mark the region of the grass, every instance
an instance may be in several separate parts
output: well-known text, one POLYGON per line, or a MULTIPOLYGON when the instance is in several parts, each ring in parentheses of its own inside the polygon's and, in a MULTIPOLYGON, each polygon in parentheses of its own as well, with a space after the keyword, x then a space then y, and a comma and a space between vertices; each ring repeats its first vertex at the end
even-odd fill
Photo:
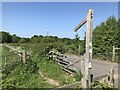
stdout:
MULTIPOLYGON (((43 78, 44 77, 42 77, 35 71, 39 69, 44 74, 44 76, 52 79, 55 80, 60 83, 60 86, 63 85, 75 82, 75 76, 73 75, 71 75, 67 73, 63 70, 60 67, 55 61, 51 59, 52 60, 48 60, 46 56, 41 55, 41 53, 35 52, 34 50, 34 52, 31 57, 31 59, 26 65, 22 64, 20 64, 16 66, 10 71, 9 70, 5 72, 2 73, 3 79, 2 87, 7 88, 11 87, 14 88, 54 88, 57 86, 53 85, 52 85, 46 82, 43 78)), ((12 53, 8 51, 10 50, 4 47, 2 49, 2 55, 3 55, 11 54, 12 53)), ((10 58, 10 63, 14 63, 12 62, 17 59, 12 56, 8 56, 9 60, 10 58)), ((29 48, 33 49, 32 44, 30 48, 30 45, 29 48)), ((38 49, 34 49, 36 50, 38 49)), ((3 61, 4 63, 4 60, 3 61)))
POLYGON ((68 73, 61 69, 61 67, 53 60, 52 59, 48 60, 46 57, 40 58, 40 56, 39 56, 35 58, 35 60, 37 64, 37 65, 39 68, 41 72, 44 72, 42 73, 46 76, 44 77, 48 77, 57 81, 61 84, 59 85, 63 85, 75 82, 75 76, 73 75, 68 74, 68 73))
POLYGON ((2 57, 2 63, 1 61, 2 65, 2 66, 10 64, 14 64, 16 62, 20 61, 20 57, 16 54, 12 53, 14 52, 9 52, 11 51, 7 48, 3 46, 2 45, 2 50, 0 51, 2 54, 1 53, 2 57))

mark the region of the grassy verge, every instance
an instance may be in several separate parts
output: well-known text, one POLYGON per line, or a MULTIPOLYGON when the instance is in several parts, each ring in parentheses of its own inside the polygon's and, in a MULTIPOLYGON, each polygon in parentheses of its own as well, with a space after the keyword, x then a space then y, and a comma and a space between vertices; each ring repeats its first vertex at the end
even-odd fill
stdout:
MULTIPOLYGON (((46 56, 42 51, 44 51, 44 48, 41 48, 43 49, 37 47, 33 44, 28 44, 30 45, 26 45, 27 49, 32 51, 33 49, 33 53, 31 54, 31 58, 32 59, 28 60, 27 64, 19 64, 12 69, 6 70, 6 71, 2 73, 2 79, 3 79, 2 83, 2 87, 5 88, 53 88, 57 86, 53 85, 52 85, 48 83, 38 74, 38 70, 40 70, 44 75, 44 76, 49 78, 55 80, 60 83, 60 86, 63 85, 75 82, 75 76, 73 75, 71 75, 67 73, 63 70, 60 67, 54 60, 48 60, 46 56)), ((8 49, 4 48, 3 47, 2 53, 5 55, 9 53, 8 51, 9 51, 8 49)), ((11 60, 12 62, 12 59, 11 60)))
POLYGON ((67 84, 75 82, 75 76, 73 75, 71 75, 67 73, 63 70, 61 68, 55 61, 51 59, 52 60, 48 60, 45 58, 40 59, 40 58, 35 59, 37 60, 37 64, 39 68, 41 71, 42 73, 43 71, 43 74, 47 77, 51 78, 59 82, 61 86, 62 85, 67 84))

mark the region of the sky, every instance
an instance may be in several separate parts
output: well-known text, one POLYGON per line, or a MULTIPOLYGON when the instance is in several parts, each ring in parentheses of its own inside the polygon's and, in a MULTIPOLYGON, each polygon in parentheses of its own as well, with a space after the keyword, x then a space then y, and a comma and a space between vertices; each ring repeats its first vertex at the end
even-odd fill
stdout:
MULTIPOLYGON (((94 12, 93 17, 93 28, 94 28, 104 21, 105 21, 111 16, 116 16, 114 17, 118 18, 118 3, 116 2, 3 2, 2 5, 2 31, 5 31, 10 33, 11 34, 16 34, 17 36, 30 38, 31 37, 34 35, 43 35, 43 36, 47 35, 47 31, 49 35, 57 36, 61 38, 67 37, 65 38, 75 38, 75 32, 72 30, 87 16, 87 12, 89 9, 93 9, 94 12)), ((84 34, 86 30, 86 23, 83 27, 78 30, 78 33, 80 37, 80 39, 83 39, 85 35, 84 34)))

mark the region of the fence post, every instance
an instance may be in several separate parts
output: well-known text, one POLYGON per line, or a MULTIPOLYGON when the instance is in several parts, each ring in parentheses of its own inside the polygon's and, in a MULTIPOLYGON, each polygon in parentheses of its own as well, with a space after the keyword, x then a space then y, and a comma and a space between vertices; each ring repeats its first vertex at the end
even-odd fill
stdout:
POLYGON ((7 65, 7 60, 5 55, 5 68, 7 65))
POLYGON ((22 58, 23 56, 23 62, 25 65, 26 61, 26 51, 27 50, 23 49, 22 58))
POLYGON ((115 59, 114 61, 115 53, 115 47, 113 45, 113 51, 112 60, 114 63, 115 59))
POLYGON ((110 80, 109 81, 110 85, 114 86, 114 82, 115 84, 114 79, 114 67, 112 65, 109 69, 109 74, 110 80))
POLYGON ((85 55, 84 53, 83 60, 81 60, 81 71, 83 78, 81 80, 82 84, 81 82, 82 89, 85 85, 84 77, 85 75, 85 55))
POLYGON ((79 44, 78 55, 80 55, 80 48, 81 48, 79 44))

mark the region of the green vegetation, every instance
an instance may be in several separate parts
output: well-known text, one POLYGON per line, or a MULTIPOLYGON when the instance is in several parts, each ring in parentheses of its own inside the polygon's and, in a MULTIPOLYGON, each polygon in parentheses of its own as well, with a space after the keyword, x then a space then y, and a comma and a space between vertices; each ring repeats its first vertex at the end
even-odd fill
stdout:
MULTIPOLYGON (((9 67, 3 71, 2 72, 2 87, 5 88, 9 89, 10 88, 51 88, 56 87, 56 85, 52 85, 45 80, 44 77, 47 78, 49 78, 56 81, 61 85, 59 86, 75 82, 81 80, 82 75, 81 74, 81 73, 75 75, 71 75, 62 70, 60 66, 58 66, 56 62, 54 60, 50 59, 48 59, 47 55, 50 50, 55 49, 62 53, 67 53, 78 54, 83 55, 85 51, 85 40, 79 40, 80 38, 76 32, 75 37, 75 39, 63 38, 59 38, 56 36, 50 36, 34 35, 33 37, 29 38, 22 38, 14 34, 15 35, 11 35, 7 32, 0 32, 0 43, 6 43, 11 46, 25 48, 31 55, 26 64, 24 64, 21 62, 20 61, 20 57, 18 55, 12 54, 8 48, 4 47, 0 49, 0 53, 2 56, 2 66, 5 65, 6 61, 5 60, 7 60, 7 64, 14 64, 16 60, 17 61, 20 62, 16 65, 13 65, 12 68, 9 68, 9 67), (39 73, 39 70, 43 75, 42 77, 39 73)), ((107 60, 111 61, 112 57, 112 48, 113 44, 115 47, 120 47, 120 44, 118 43, 120 34, 118 34, 120 25, 120 20, 117 21, 115 17, 112 16, 107 19, 106 22, 103 22, 98 26, 94 29, 93 34, 93 58, 101 59, 103 60, 107 60)), ((116 61, 117 62, 118 62, 117 58, 116 61)), ((116 51, 119 52, 120 50, 116 51)))
MULTIPOLYGON (((98 58, 102 60, 107 60, 111 61, 112 60, 112 56, 113 44, 115 47, 119 47, 120 49, 119 38, 119 32, 118 34, 119 28, 117 27, 120 27, 120 22, 118 21, 117 20, 114 16, 110 17, 109 17, 106 22, 102 22, 99 26, 97 26, 93 32, 93 56, 94 58, 98 58)), ((116 62, 118 62, 118 58, 115 59, 117 59, 116 62)))
POLYGON ((99 90, 105 90, 105 89, 109 90, 110 89, 111 90, 111 88, 116 88, 112 85, 110 85, 107 81, 103 81, 102 80, 98 81, 95 81, 94 85, 91 87, 95 88, 99 88, 99 90))
POLYGON ((81 71, 75 75, 75 77, 76 81, 81 81, 81 80, 83 76, 81 71))
POLYGON ((10 49, 2 46, 1 48, 2 50, 2 66, 5 66, 16 63, 19 61, 20 61, 20 56, 16 54, 9 50, 10 49))
MULTIPOLYGON (((0 39, 0 43, 16 43, 16 46, 18 43, 18 45, 22 43, 29 43, 38 47, 39 47, 38 44, 40 44, 46 47, 47 45, 49 49, 50 48, 54 48, 64 53, 70 53, 83 55, 85 51, 85 40, 78 40, 81 38, 77 35, 79 34, 75 34, 75 39, 63 38, 59 38, 56 36, 50 36, 34 35, 33 37, 29 38, 22 38, 18 36, 14 35, 16 34, 10 35, 9 33, 5 32, 0 32, 1 37, 0 39)), ((110 16, 105 22, 103 22, 98 26, 94 29, 93 34, 93 58, 95 58, 103 60, 107 60, 111 61, 112 59, 112 46, 114 45, 116 47, 120 47, 120 44, 118 43, 120 40, 119 28, 120 26, 120 20, 117 20, 114 16, 110 16)), ((120 55, 116 55, 116 62, 118 62, 118 56, 120 56, 120 55)), ((117 52, 120 52, 120 50, 115 51, 117 52)), ((42 48, 41 46, 40 48, 42 48)), ((118 54, 120 53, 116 53, 118 54)))
MULTIPOLYGON (((10 68, 11 67, 4 69, 6 70, 2 71, 2 88, 10 89, 10 88, 14 89, 12 88, 52 88, 57 86, 55 85, 53 85, 47 82, 46 81, 44 78, 45 77, 45 78, 49 78, 58 82, 60 86, 63 85, 75 82, 75 77, 73 74, 72 76, 61 69, 60 66, 57 65, 55 61, 51 59, 47 59, 46 52, 43 47, 38 49, 42 52, 36 51, 38 50, 37 47, 35 49, 34 45, 31 44, 31 45, 32 46, 28 46, 32 48, 27 48, 29 53, 30 50, 34 50, 32 54, 30 59, 28 60, 26 64, 23 64, 22 62, 16 65, 14 65, 10 68), (44 77, 40 75, 39 74, 39 70, 44 75, 44 77)), ((10 50, 4 47, 3 48, 3 55, 7 54, 6 53, 6 52, 10 54, 10 50)), ((28 44, 27 44, 23 46, 27 47, 27 45, 30 45, 28 44)), ((14 60, 12 59, 12 57, 10 61, 14 60)), ((12 61, 11 64, 13 63, 12 61)))

